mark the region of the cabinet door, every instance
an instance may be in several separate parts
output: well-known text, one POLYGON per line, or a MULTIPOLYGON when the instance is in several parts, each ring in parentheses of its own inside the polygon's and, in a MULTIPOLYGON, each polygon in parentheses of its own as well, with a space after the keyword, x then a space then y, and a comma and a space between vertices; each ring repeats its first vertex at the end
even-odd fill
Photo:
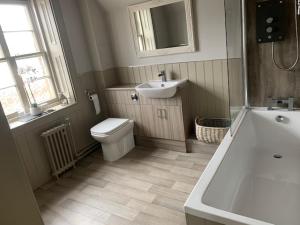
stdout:
POLYGON ((141 105, 141 118, 142 120, 141 127, 143 130, 143 136, 165 139, 183 141, 185 141, 185 136, 183 120, 181 106, 170 106, 148 105, 141 105))
POLYGON ((143 135, 147 137, 156 137, 155 133, 156 133, 155 125, 154 120, 155 122, 155 116, 153 112, 153 109, 152 105, 141 105, 140 109, 141 113, 141 120, 142 118, 141 128, 143 131, 143 135))
POLYGON ((183 141, 185 140, 185 136, 183 120, 181 107, 177 106, 153 106, 154 110, 155 120, 155 137, 165 139, 183 141))
POLYGON ((170 139, 174 140, 185 141, 185 134, 183 118, 182 111, 181 107, 177 106, 169 106, 168 109, 169 119, 168 117, 169 125, 169 129, 171 133, 171 137, 170 139))
POLYGON ((172 131, 170 129, 170 115, 169 108, 166 106, 153 106, 154 121, 155 127, 155 137, 165 139, 171 139, 171 133, 172 131))

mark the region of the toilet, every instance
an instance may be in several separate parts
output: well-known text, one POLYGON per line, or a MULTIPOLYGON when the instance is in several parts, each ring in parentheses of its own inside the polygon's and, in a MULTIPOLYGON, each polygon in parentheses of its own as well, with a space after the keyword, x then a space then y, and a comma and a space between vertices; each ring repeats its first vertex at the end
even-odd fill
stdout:
POLYGON ((135 146, 133 134, 134 121, 128 119, 114 118, 109 118, 91 128, 91 134, 93 138, 97 141, 101 143, 103 152, 104 160, 109 161, 115 161, 121 158, 133 149, 135 146))

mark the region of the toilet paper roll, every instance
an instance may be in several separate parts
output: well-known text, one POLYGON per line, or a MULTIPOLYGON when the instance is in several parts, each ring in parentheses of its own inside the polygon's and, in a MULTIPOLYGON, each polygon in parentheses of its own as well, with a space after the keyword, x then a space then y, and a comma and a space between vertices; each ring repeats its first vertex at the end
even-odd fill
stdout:
POLYGON ((99 98, 97 94, 94 94, 90 96, 89 95, 89 99, 93 102, 95 109, 96 115, 100 114, 101 110, 100 107, 99 98))

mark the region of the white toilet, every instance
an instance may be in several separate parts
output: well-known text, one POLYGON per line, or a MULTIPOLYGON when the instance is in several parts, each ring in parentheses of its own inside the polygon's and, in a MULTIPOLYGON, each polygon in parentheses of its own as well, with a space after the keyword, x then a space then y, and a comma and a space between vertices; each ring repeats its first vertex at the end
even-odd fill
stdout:
POLYGON ((133 134, 134 121, 127 119, 113 118, 109 118, 100 123, 92 128, 91 129, 91 134, 93 138, 102 144, 102 148, 103 152, 104 160, 109 161, 115 161, 119 159, 125 155, 135 147, 134 139, 133 134))

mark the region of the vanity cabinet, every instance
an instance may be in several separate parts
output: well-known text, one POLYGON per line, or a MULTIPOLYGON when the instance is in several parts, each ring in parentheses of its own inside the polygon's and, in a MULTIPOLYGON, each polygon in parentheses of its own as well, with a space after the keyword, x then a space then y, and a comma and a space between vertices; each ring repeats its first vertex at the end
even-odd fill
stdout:
POLYGON ((107 88, 105 91, 105 97, 109 114, 110 117, 127 118, 131 119, 135 121, 135 128, 134 132, 137 137, 159 139, 161 143, 165 140, 179 142, 185 142, 188 136, 190 127, 190 119, 188 107, 186 88, 179 90, 175 97, 167 99, 152 99, 146 98, 138 94, 133 88, 119 87, 107 88), (137 101, 133 101, 131 97, 132 93, 137 95, 137 101))

